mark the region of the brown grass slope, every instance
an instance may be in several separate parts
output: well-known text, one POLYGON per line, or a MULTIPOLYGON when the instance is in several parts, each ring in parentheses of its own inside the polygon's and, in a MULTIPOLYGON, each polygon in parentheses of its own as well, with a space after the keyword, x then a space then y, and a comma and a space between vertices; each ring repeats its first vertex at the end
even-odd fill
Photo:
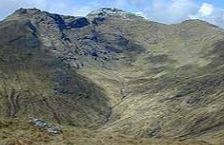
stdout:
POLYGON ((195 141, 191 140, 187 141, 183 141, 176 139, 156 139, 142 138, 130 136, 123 135, 116 133, 107 133, 107 134, 97 131, 80 128, 68 126, 63 126, 63 134, 55 136, 56 135, 50 135, 44 131, 31 126, 24 122, 20 119, 10 119, 4 120, 6 119, 1 119, 0 124, 0 144, 3 145, 96 145, 152 145, 211 145, 203 141, 195 141))

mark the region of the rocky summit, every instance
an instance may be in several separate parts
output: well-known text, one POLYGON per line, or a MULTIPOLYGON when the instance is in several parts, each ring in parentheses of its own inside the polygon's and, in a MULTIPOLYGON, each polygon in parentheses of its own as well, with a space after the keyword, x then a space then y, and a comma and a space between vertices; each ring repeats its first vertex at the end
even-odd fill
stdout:
POLYGON ((135 144, 160 145, 223 145, 224 141, 224 39, 224 29, 200 20, 189 20, 176 24, 168 25, 150 21, 136 15, 114 8, 103 8, 89 13, 86 17, 77 17, 54 14, 34 9, 19 9, 0 23, 0 144, 20 145, 33 144, 82 144, 86 145, 91 144, 105 145, 114 144, 131 145, 135 144), (41 118, 54 124, 62 126, 64 132, 57 136, 52 136, 43 130, 39 130, 28 124, 26 120, 30 117, 41 118))

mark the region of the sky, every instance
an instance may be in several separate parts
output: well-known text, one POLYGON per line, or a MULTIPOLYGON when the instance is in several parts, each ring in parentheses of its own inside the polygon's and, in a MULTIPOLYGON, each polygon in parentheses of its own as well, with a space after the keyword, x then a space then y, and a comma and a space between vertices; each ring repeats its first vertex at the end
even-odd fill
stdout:
POLYGON ((188 19, 200 19, 219 26, 224 28, 224 0, 0 0, 0 20, 4 19, 7 16, 17 9, 22 8, 37 8, 41 10, 47 11, 60 14, 78 16, 84 16, 93 10, 100 9, 98 8, 108 7, 121 9, 125 11, 134 13, 142 16, 149 20, 169 24, 178 23, 188 19))

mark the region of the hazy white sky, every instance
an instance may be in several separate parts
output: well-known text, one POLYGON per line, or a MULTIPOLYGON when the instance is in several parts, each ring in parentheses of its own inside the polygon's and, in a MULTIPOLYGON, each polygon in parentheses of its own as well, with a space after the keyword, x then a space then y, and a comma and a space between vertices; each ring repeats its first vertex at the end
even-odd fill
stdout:
POLYGON ((78 16, 77 15, 84 16, 91 11, 99 8, 106 7, 115 7, 126 11, 135 13, 141 15, 150 20, 165 23, 177 23, 187 19, 201 19, 220 26, 220 27, 224 27, 224 0, 0 0, 0 19, 2 19, 17 9, 22 7, 25 8, 36 8, 47 11, 61 14, 78 16))

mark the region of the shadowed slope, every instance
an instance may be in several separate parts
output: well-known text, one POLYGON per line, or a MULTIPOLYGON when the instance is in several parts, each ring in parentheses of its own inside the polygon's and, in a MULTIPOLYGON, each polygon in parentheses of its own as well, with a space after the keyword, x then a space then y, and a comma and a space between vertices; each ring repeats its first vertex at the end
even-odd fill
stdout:
POLYGON ((25 21, 12 21, 1 24, 0 31, 1 35, 0 52, 0 62, 1 72, 0 93, 1 102, 0 112, 1 116, 16 117, 27 117, 31 116, 48 118, 59 123, 67 123, 71 125, 92 126, 96 126, 105 122, 110 114, 110 108, 109 103, 104 94, 103 89, 97 86, 86 78, 76 73, 75 70, 55 56, 44 46, 40 43, 38 33, 35 32, 35 28, 30 21, 25 21))

